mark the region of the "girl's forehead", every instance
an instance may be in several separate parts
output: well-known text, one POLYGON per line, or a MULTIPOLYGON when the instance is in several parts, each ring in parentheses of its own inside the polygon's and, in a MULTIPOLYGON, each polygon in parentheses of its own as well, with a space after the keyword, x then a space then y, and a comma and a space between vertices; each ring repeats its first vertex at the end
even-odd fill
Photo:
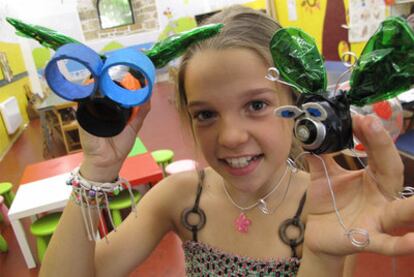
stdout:
POLYGON ((254 100, 263 100, 280 102, 280 91, 277 91, 275 87, 271 84, 255 83, 245 83, 242 81, 238 82, 230 81, 231 82, 208 86, 199 89, 196 87, 186 90, 187 96, 187 103, 189 108, 194 107, 214 106, 216 108, 221 107, 225 109, 236 108, 244 105, 248 102, 254 100))
MULTIPOLYGON (((219 73, 221 74, 226 71, 230 71, 234 73, 243 73, 252 74, 252 72, 262 71, 266 71, 269 66, 265 63, 263 58, 256 52, 250 49, 242 48, 219 49, 221 50, 210 49, 202 50, 198 52, 190 59, 188 67, 193 70, 195 68, 204 74, 209 74, 219 73)), ((191 71, 186 72, 191 74, 191 71)))
POLYGON ((244 49, 227 49, 223 50, 214 50, 202 51, 198 53, 189 61, 186 72, 185 81, 185 86, 188 98, 193 94, 203 94, 207 91, 211 92, 222 91, 220 92, 228 91, 253 90, 262 87, 274 88, 274 83, 265 78, 268 67, 264 62, 262 58, 253 51, 244 49))

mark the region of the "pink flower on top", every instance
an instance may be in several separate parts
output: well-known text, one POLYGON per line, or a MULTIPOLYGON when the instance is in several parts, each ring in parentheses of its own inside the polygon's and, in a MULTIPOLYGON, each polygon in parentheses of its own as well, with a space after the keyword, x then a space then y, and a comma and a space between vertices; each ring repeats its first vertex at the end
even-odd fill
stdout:
POLYGON ((251 224, 251 219, 250 221, 242 211, 235 221, 235 226, 237 231, 243 233, 247 233, 248 231, 248 229, 251 224))

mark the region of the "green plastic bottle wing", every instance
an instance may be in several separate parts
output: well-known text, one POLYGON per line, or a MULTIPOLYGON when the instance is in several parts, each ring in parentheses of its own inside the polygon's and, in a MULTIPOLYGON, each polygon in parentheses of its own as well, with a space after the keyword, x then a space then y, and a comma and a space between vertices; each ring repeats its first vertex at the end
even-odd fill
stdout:
POLYGON ((405 91, 414 83, 414 32, 404 19, 399 17, 390 17, 384 21, 376 32, 368 41, 361 54, 351 75, 350 84, 351 88, 347 94, 348 98, 352 104, 360 106, 392 98, 405 91))
MULTIPOLYGON (((179 56, 189 47, 196 42, 209 38, 220 32, 220 31, 224 24, 210 24, 171 36, 162 41, 158 42, 149 50, 144 52, 151 60, 154 64, 156 68, 160 68, 166 65, 170 61, 179 56)), ((11 18, 5 18, 16 30, 16 34, 25 37, 34 39, 44 46, 56 50, 61 46, 68 43, 82 43, 70 37, 48 28, 36 25, 27 24, 17 19, 11 18)), ((105 59, 105 56, 101 55, 101 58, 105 59)))
POLYGON ((70 37, 48 28, 36 25, 27 24, 17 19, 7 17, 6 19, 8 23, 12 25, 16 30, 16 34, 23 37, 31 38, 36 40, 45 47, 55 50, 61 46, 68 43, 80 43, 80 42, 70 37))
POLYGON ((221 28, 225 25, 221 24, 209 24, 186 31, 169 37, 162 41, 155 43, 152 48, 144 52, 152 61, 156 68, 160 68, 166 65, 170 61, 179 56, 191 45, 197 42, 211 37, 220 32, 221 28))
POLYGON ((316 44, 313 38, 298 28, 289 27, 277 30, 270 41, 270 49, 274 64, 283 80, 291 85, 297 90, 302 93, 325 94, 327 87, 327 76, 323 58, 319 52, 316 44))

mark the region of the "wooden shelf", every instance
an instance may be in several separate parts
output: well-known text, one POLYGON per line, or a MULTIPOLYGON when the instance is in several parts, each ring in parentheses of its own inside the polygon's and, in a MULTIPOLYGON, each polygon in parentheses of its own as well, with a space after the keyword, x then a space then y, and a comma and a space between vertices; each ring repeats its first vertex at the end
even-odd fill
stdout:
POLYGON ((62 129, 66 131, 74 130, 78 130, 79 126, 77 121, 75 120, 72 121, 67 123, 65 123, 62 127, 62 129))
POLYGON ((81 145, 79 135, 79 127, 78 123, 76 119, 75 112, 76 103, 72 102, 69 102, 62 105, 54 106, 50 111, 46 113, 46 119, 48 122, 49 128, 55 137, 57 137, 64 145, 67 153, 71 153, 81 151, 81 145))
POLYGON ((79 136, 79 132, 78 128, 74 129, 66 130, 64 132, 65 137, 64 140, 66 140, 67 146, 67 152, 69 153, 76 152, 80 150, 81 150, 81 145, 79 136))

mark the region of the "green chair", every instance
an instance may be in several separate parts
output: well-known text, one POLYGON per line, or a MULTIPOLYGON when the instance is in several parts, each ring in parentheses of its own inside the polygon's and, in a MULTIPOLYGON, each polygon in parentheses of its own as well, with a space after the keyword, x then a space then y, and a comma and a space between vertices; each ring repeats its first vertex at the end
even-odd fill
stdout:
POLYGON ((9 182, 1 182, 0 185, 0 195, 4 197, 6 206, 10 208, 12 202, 14 198, 14 194, 12 191, 12 184, 9 182))
POLYGON ((160 150, 156 150, 152 152, 151 153, 152 156, 157 163, 162 169, 164 177, 166 174, 165 170, 166 166, 172 162, 174 157, 174 153, 172 150, 166 149, 162 149, 160 150))
POLYGON ((8 216, 8 209, 4 202, 5 201, 3 196, 0 195, 0 221, 2 221, 7 225, 11 224, 10 223, 8 216))
MULTIPOLYGON (((126 188, 116 196, 109 201, 109 206, 114 225, 117 227, 121 224, 122 221, 121 212, 122 209, 130 208, 131 206, 131 197, 129 192, 126 188)), ((141 197, 140 193, 138 191, 132 190, 132 191, 134 195, 134 199, 135 203, 139 203, 138 202, 141 197)))
POLYGON ((7 252, 8 250, 8 245, 6 241, 2 235, 0 233, 0 252, 7 252))
POLYGON ((31 233, 36 236, 36 240, 38 256, 40 262, 42 262, 48 244, 50 240, 52 235, 56 228, 60 219, 61 212, 57 212, 55 213, 51 213, 44 216, 37 220, 31 224, 30 229, 31 233))
MULTIPOLYGON (((7 207, 4 202, 4 197, 0 195, 0 210, 1 220, 5 222, 6 224, 10 224, 8 217, 8 211, 7 207)), ((8 250, 8 245, 4 237, 0 234, 0 252, 7 252, 8 250)))
POLYGON ((135 140, 135 142, 129 154, 128 153, 128 157, 135 156, 139 154, 142 154, 148 152, 146 148, 140 138, 137 137, 135 140))

